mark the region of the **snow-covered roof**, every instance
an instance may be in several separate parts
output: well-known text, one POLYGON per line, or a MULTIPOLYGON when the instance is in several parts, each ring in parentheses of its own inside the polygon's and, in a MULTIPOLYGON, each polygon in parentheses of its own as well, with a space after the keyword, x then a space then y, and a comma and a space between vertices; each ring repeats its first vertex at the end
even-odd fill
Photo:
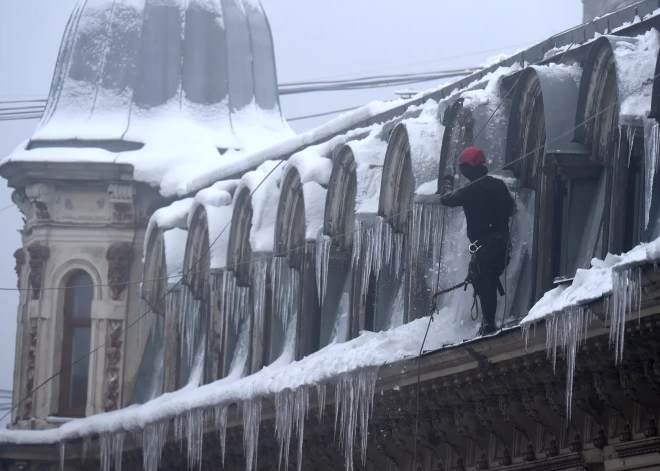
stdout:
POLYGON ((160 187, 165 196, 184 193, 187 181, 235 154, 255 152, 294 135, 280 114, 273 43, 269 24, 259 0, 170 0, 81 0, 74 9, 64 34, 45 111, 40 124, 32 138, 5 160, 112 162, 133 164, 136 179, 160 187))

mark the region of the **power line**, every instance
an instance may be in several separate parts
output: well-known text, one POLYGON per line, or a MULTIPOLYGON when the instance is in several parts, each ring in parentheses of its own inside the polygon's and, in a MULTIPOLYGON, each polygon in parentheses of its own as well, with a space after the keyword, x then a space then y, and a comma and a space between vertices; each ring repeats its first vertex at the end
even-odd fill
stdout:
MULTIPOLYGON (((356 74, 361 74, 377 72, 394 69, 434 63, 457 59, 488 53, 501 51, 508 48, 525 46, 530 44, 530 42, 523 43, 519 43, 480 51, 475 51, 453 56, 449 56, 423 61, 396 65, 379 68, 362 70, 357 72, 347 73, 321 77, 310 78, 309 81, 332 79, 334 78, 345 77, 356 74)), ((531 44, 536 44, 536 42, 532 42, 531 44)))
MULTIPOLYGON (((473 73, 477 69, 471 68, 461 69, 445 70, 417 73, 373 76, 361 77, 348 80, 300 82, 293 82, 279 85, 279 95, 286 95, 317 92, 328 92, 370 89, 426 82, 440 79, 466 75, 473 73)), ((45 110, 46 99, 37 100, 8 100, 0 101, 0 121, 39 119, 45 110)))
POLYGON ((351 111, 359 108, 364 105, 359 105, 361 106, 357 106, 336 110, 330 111, 314 114, 294 117, 292 118, 287 118, 286 121, 294 121, 325 116, 345 112, 351 111))

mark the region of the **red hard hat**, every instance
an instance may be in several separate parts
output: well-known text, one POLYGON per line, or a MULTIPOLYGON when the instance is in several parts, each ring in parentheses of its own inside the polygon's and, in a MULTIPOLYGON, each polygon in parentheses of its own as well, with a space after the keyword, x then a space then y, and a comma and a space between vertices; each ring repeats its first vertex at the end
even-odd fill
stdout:
POLYGON ((485 156, 482 150, 478 148, 474 147, 468 147, 461 153, 459 164, 466 164, 474 166, 485 164, 485 156))

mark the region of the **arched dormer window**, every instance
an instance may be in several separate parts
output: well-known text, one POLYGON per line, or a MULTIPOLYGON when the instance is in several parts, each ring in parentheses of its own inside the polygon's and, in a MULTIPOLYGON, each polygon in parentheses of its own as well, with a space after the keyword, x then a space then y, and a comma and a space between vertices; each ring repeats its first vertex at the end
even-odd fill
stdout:
POLYGON ((89 374, 89 355, 91 344, 91 309, 94 290, 92 277, 84 271, 79 270, 72 273, 66 281, 63 311, 62 372, 60 379, 59 410, 59 416, 76 417, 85 417, 89 374))

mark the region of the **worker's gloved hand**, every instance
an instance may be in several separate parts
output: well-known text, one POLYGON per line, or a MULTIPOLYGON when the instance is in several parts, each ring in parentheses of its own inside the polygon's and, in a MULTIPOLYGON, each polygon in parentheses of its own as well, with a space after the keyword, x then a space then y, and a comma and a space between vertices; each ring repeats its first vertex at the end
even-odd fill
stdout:
POLYGON ((469 265, 468 269, 468 273, 465 282, 468 284, 472 284, 476 291, 476 284, 478 277, 478 266, 476 262, 477 261, 472 260, 469 265))
POLYGON ((443 177, 443 182, 439 192, 442 196, 453 191, 454 181, 454 176, 450 174, 448 174, 443 177))

